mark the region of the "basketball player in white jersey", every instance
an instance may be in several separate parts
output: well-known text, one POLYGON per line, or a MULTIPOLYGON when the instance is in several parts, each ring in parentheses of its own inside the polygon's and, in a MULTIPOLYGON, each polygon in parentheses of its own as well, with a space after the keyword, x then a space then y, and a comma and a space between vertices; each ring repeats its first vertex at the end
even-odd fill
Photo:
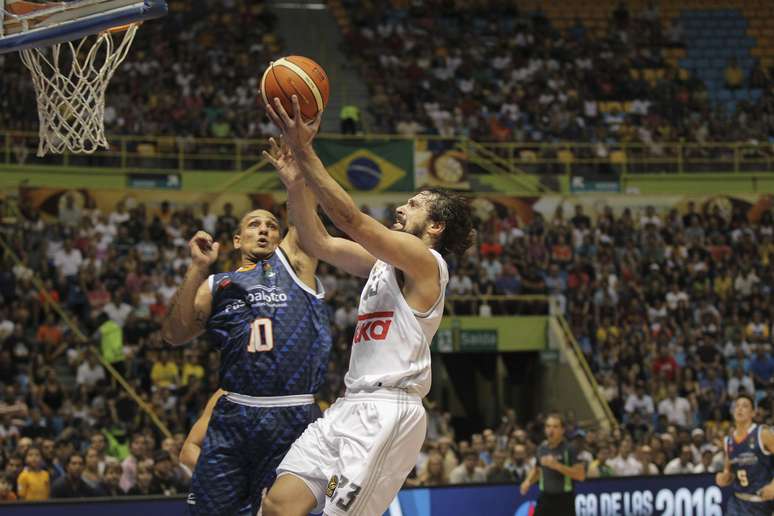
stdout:
POLYGON ((462 253, 468 248, 473 235, 471 210, 463 197, 436 190, 422 190, 397 209, 392 230, 360 211, 349 195, 330 177, 310 144, 319 126, 320 116, 312 123, 302 123, 297 99, 294 95, 294 116, 292 120, 277 101, 266 109, 283 134, 283 148, 272 142, 272 154, 264 153, 276 167, 289 193, 288 208, 299 232, 299 240, 305 251, 353 274, 369 278, 361 295, 349 369, 344 379, 348 391, 297 439, 277 470, 279 476, 263 502, 263 516, 304 516, 311 512, 334 516, 354 515, 382 516, 415 464, 426 434, 426 416, 421 399, 428 394, 431 383, 430 352, 429 345, 441 321, 448 270, 441 253, 462 253), (334 224, 355 241, 330 237, 317 217, 315 195, 334 224))

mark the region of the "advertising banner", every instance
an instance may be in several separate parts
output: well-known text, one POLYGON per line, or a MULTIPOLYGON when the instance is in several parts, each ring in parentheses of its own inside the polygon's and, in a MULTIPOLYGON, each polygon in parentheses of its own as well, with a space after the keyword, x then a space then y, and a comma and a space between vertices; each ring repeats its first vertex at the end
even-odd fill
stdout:
MULTIPOLYGON (((729 491, 719 489, 714 483, 713 474, 695 475, 670 475, 589 480, 578 484, 575 506, 577 516, 722 516, 729 491)), ((384 516, 532 516, 538 492, 536 485, 526 496, 520 495, 518 484, 501 484, 495 485, 453 486, 401 490, 384 516)), ((3 514, 11 516, 33 516, 53 514, 65 516, 95 516, 107 514, 114 516, 182 516, 187 513, 185 497, 158 497, 76 500, 23 503, 3 505, 3 514)))
MULTIPOLYGON (((578 484, 575 506, 577 516, 723 516, 727 493, 714 485, 713 475, 672 475, 589 480, 578 484)), ((520 495, 518 484, 468 487, 446 487, 402 490, 385 516, 532 516, 539 491, 536 486, 525 496, 520 495)))
POLYGON ((586 175, 572 175, 570 183, 570 191, 573 193, 616 193, 620 192, 620 183, 617 177, 613 177, 600 175, 584 174, 586 175))
POLYGON ((346 140, 315 140, 315 149, 331 175, 347 190, 355 192, 414 191, 414 173, 413 140, 346 139, 346 140))
POLYGON ((542 350, 545 346, 548 316, 518 316, 496 317, 459 316, 457 317, 446 317, 442 322, 431 344, 431 351, 443 353, 472 352, 513 352, 536 351, 542 350))

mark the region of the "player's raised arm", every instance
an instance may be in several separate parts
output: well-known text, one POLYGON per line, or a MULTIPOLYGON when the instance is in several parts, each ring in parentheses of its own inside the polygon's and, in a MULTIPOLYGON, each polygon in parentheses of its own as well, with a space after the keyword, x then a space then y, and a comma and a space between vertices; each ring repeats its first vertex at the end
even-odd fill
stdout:
MULTIPOLYGON (((434 282, 438 275, 438 264, 426 244, 416 236, 407 232, 392 231, 384 226, 378 221, 362 213, 347 192, 330 176, 311 145, 316 130, 302 121, 297 97, 293 95, 294 119, 288 116, 277 98, 274 106, 267 106, 267 111, 274 122, 282 131, 286 142, 292 151, 309 187, 313 191, 324 210, 336 226, 360 244, 372 255, 396 267, 413 279, 431 278, 434 282)), ((433 222, 430 230, 440 234, 444 228, 442 224, 433 222)))
MULTIPOLYGON (((376 259, 359 244, 345 239, 332 237, 325 229, 315 211, 316 203, 314 195, 307 186, 290 150, 286 145, 280 146, 272 137, 270 153, 264 151, 264 155, 276 168, 288 192, 288 210, 297 234, 297 242, 301 249, 310 255, 327 262, 351 274, 362 277, 367 277, 376 259)), ((319 126, 319 116, 314 123, 319 126)))
POLYGON ((162 336, 165 341, 173 345, 182 345, 204 332, 206 322, 211 312, 212 295, 209 287, 206 282, 209 272, 210 265, 217 260, 219 243, 213 241, 212 237, 204 231, 199 231, 189 242, 192 260, 182 284, 173 296, 167 315, 162 324, 162 336))

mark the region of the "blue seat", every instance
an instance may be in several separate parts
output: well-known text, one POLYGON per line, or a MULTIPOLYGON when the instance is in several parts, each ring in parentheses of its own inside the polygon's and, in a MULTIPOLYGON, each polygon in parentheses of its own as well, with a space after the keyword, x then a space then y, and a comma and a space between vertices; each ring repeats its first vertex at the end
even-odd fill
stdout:
POLYGON ((762 93, 763 93, 761 89, 753 89, 749 90, 749 95, 750 99, 754 102, 757 102, 762 97, 762 93))
POLYGON ((727 102, 733 99, 732 92, 726 89, 721 89, 716 92, 715 96, 719 102, 727 102))
POLYGON ((747 100, 749 97, 749 91, 746 89, 741 89, 734 91, 734 98, 737 100, 747 100))

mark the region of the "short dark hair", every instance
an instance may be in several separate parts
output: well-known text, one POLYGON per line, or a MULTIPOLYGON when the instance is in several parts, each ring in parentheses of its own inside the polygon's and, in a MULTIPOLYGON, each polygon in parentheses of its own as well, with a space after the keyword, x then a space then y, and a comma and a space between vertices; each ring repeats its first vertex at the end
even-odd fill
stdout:
POLYGON ((474 451, 470 450, 463 453, 463 460, 468 459, 466 458, 471 457, 477 460, 479 457, 479 455, 474 451))
POLYGON ((171 455, 165 450, 157 450, 153 455, 153 459, 155 464, 156 463, 164 461, 171 461, 171 455))
POLYGON ((734 399, 734 403, 740 399, 745 399, 749 400, 750 403, 752 408, 754 409, 756 408, 756 404, 752 396, 746 393, 740 391, 734 399))
POLYGON ((475 234, 472 211, 467 197, 461 194, 440 188, 423 188, 419 193, 429 193, 432 197, 428 205, 428 216, 431 221, 444 224, 444 229, 434 247, 439 252, 443 255, 453 254, 462 255, 474 242, 475 234))
POLYGON ((557 420, 562 428, 566 427, 565 426, 564 417, 558 412, 552 412, 548 413, 545 419, 546 423, 549 419, 553 418, 557 420))

